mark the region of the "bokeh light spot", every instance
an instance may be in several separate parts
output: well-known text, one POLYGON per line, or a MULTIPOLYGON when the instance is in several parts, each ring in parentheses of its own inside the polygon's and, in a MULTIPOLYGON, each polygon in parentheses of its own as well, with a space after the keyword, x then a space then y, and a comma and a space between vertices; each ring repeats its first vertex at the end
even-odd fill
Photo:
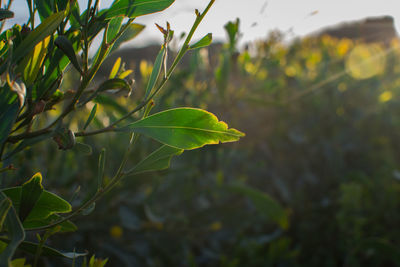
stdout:
POLYGON ((346 61, 346 70, 350 76, 356 79, 365 79, 370 78, 376 75, 383 73, 385 69, 386 59, 386 55, 384 49, 380 45, 376 44, 362 44, 354 47, 351 51, 346 61))

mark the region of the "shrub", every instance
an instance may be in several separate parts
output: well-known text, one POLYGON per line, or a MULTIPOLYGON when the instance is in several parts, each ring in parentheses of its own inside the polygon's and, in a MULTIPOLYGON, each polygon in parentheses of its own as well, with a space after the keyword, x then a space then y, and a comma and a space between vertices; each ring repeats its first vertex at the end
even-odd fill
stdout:
MULTIPOLYGON (((178 64, 187 51, 206 46, 212 42, 210 33, 197 42, 191 42, 194 32, 214 2, 212 0, 201 14, 197 9, 195 21, 171 66, 167 66, 168 46, 174 35, 168 23, 165 28, 157 25, 164 37, 164 42, 156 58, 144 92, 134 92, 142 98, 133 102, 137 105, 116 116, 115 120, 104 126, 94 129, 89 125, 94 122, 100 105, 105 101, 113 101, 112 97, 122 94, 131 95, 133 82, 128 79, 130 72, 120 62, 116 62, 108 79, 95 86, 92 81, 107 56, 123 43, 136 37, 145 27, 132 21, 137 17, 164 10, 172 4, 175 0, 122 0, 116 1, 108 8, 99 10, 99 1, 88 1, 87 9, 81 12, 78 2, 63 0, 54 1, 28 0, 30 17, 27 24, 22 26, 16 25, 0 34, 0 51, 1 97, 0 116, 1 120, 0 137, 1 156, 3 177, 16 180, 12 173, 12 159, 19 153, 41 142, 54 141, 60 150, 81 149, 91 154, 91 147, 80 142, 78 138, 114 132, 120 134, 123 139, 128 135, 125 152, 114 175, 108 179, 104 179, 106 160, 106 150, 100 152, 98 164, 98 177, 95 188, 88 190, 92 192, 73 210, 69 202, 43 188, 40 172, 22 184, 14 187, 3 187, 0 196, 0 226, 2 230, 0 265, 11 266, 11 261, 17 249, 34 255, 33 262, 36 267, 40 256, 75 258, 85 253, 62 253, 45 245, 46 240, 54 234, 78 230, 71 220, 81 214, 87 214, 93 210, 96 202, 119 183, 124 177, 167 168, 172 157, 180 154, 185 150, 192 150, 208 144, 237 141, 243 134, 220 121, 212 114, 204 110, 186 107, 164 110, 150 116, 155 97, 167 82, 178 64), (142 135, 162 143, 155 151, 139 160, 135 166, 128 168, 127 164, 132 148, 142 135), (74 70, 80 75, 76 89, 64 90, 60 87, 66 74, 74 70), (102 42, 92 57, 90 52, 96 37, 102 33, 102 42), (26 233, 37 233, 37 242, 25 241, 26 233), (91 111, 83 121, 86 105, 92 105, 91 111), (36 13, 40 19, 40 24, 36 20, 36 13)), ((6 8, 1 10, 0 19, 5 20, 13 16, 10 6, 11 0, 6 8)), ((94 267, 96 260, 92 258, 87 264, 94 267)), ((97 261, 96 267, 106 262, 97 261)))

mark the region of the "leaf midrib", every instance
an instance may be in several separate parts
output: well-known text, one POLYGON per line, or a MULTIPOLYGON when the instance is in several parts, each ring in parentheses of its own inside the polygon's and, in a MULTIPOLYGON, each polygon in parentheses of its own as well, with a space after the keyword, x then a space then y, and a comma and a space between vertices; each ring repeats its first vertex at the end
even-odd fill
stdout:
POLYGON ((228 131, 221 131, 206 129, 190 127, 180 126, 139 126, 135 127, 135 126, 128 127, 132 129, 139 128, 153 128, 172 129, 183 129, 199 131, 215 133, 220 134, 224 134, 233 136, 238 137, 242 137, 242 135, 240 134, 234 134, 228 131))

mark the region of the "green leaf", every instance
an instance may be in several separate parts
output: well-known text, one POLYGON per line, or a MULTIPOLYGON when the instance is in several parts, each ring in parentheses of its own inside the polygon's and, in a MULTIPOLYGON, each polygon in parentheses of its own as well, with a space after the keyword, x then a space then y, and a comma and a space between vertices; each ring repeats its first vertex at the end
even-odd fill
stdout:
POLYGON ((15 154, 24 150, 25 148, 30 147, 36 144, 52 137, 55 134, 52 132, 45 134, 35 137, 27 139, 25 139, 21 142, 18 145, 15 149, 8 153, 4 156, 4 159, 8 159, 15 154))
POLYGON ((267 194, 253 188, 244 185, 239 183, 234 183, 229 186, 229 189, 235 192, 243 195, 248 197, 252 202, 258 211, 267 216, 271 220, 275 222, 279 225, 284 229, 288 228, 289 223, 287 214, 283 207, 275 200, 267 194))
POLYGON ((96 91, 97 93, 102 92, 107 90, 124 89, 128 91, 129 92, 131 92, 132 88, 131 87, 127 82, 126 80, 118 78, 112 78, 114 79, 110 79, 102 83, 96 91))
POLYGON ((98 164, 98 171, 97 186, 97 190, 99 190, 102 188, 103 184, 104 172, 105 166, 106 152, 105 148, 103 148, 100 154, 98 164))
POLYGON ((40 197, 44 189, 42 185, 42 177, 40 173, 37 173, 28 181, 22 185, 21 192, 21 197, 19 211, 19 216, 22 223, 30 213, 36 204, 40 197))
POLYGON ((110 79, 114 79, 117 74, 120 68, 121 64, 121 59, 122 58, 118 57, 113 66, 110 72, 109 80, 110 79))
POLYGON ((48 36, 54 33, 54 32, 63 20, 65 15, 64 12, 59 12, 52 15, 47 18, 25 38, 15 50, 13 53, 13 61, 16 62, 22 58, 33 49, 40 42, 48 36))
MULTIPOLYGON (((42 246, 42 251, 41 256, 58 257, 71 259, 80 257, 88 255, 85 253, 65 252, 61 252, 53 248, 46 246, 42 246)), ((19 246, 18 249, 31 254, 34 255, 36 254, 39 244, 27 241, 23 241, 19 246)), ((0 238, 0 241, 4 242, 8 244, 10 240, 4 238, 0 238)))
POLYGON ((29 87, 36 79, 38 75, 43 62, 47 54, 48 46, 50 41, 50 37, 46 37, 34 47, 24 59, 19 63, 17 69, 16 67, 16 72, 22 73, 25 84, 29 87))
POLYGON ((111 19, 108 25, 108 29, 106 39, 107 43, 110 43, 117 35, 121 27, 123 19, 125 19, 122 17, 118 17, 111 19))
POLYGON ((212 43, 212 33, 209 33, 200 40, 194 44, 189 46, 189 49, 196 49, 208 46, 212 43))
POLYGON ((155 85, 158 79, 162 67, 163 61, 166 51, 165 47, 163 46, 161 50, 159 52, 156 58, 153 68, 152 72, 149 79, 145 93, 145 100, 149 96, 155 85))
POLYGON ((72 151, 79 153, 81 153, 87 156, 93 155, 92 154, 93 150, 91 146, 87 144, 79 142, 76 142, 76 143, 72 149, 72 151))
POLYGON ((0 21, 7 19, 12 18, 14 17, 14 13, 13 12, 6 9, 0 8, 0 21))
MULTIPOLYGON (((27 217, 24 222, 24 227, 33 221, 43 220, 47 218, 51 215, 57 213, 66 213, 71 212, 71 205, 66 201, 54 194, 44 190, 37 201, 35 205, 27 217)), ((18 186, 20 187, 7 188, 2 191, 6 196, 10 198, 16 210, 19 211, 21 204, 22 186, 18 186)))
MULTIPOLYGON (((2 146, 8 137, 11 131, 17 117, 19 109, 19 104, 20 103, 16 102, 15 103, 8 105, 7 104, 7 109, 4 113, 0 114, 0 122, 1 120, 0 127, 0 147, 2 146)), ((2 88, 3 91, 7 88, 2 88)))
POLYGON ((144 30, 145 26, 140 24, 133 23, 129 25, 123 33, 115 42, 110 52, 111 53, 116 50, 125 42, 129 41, 133 39, 140 33, 144 30))
POLYGON ((173 156, 177 156, 183 153, 184 150, 172 147, 165 145, 163 145, 140 162, 133 168, 127 172, 128 175, 142 173, 146 172, 153 171, 163 170, 169 168, 171 160, 173 156))
POLYGON ((35 5, 38 11, 41 21, 48 17, 53 13, 54 5, 55 0, 35 0, 35 5))
POLYGON ((87 120, 83 128, 83 130, 87 130, 86 129, 92 121, 94 118, 96 114, 97 110, 97 102, 93 107, 87 120))
POLYGON ((115 17, 122 16, 132 18, 149 14, 161 11, 169 7, 175 0, 118 0, 120 1, 115 1, 109 9, 104 11, 99 14, 101 18, 103 18, 107 20, 115 17))
POLYGON ((10 208, 11 208, 12 204, 11 200, 7 198, 1 200, 0 205, 0 230, 4 229, 3 228, 3 225, 10 208))
POLYGON ((54 42, 57 47, 66 55, 71 62, 72 64, 79 73, 82 73, 82 70, 77 58, 76 54, 72 45, 72 44, 68 38, 62 35, 61 35, 57 37, 57 38, 54 42))
MULTIPOLYGON (((11 259, 20 243, 25 239, 25 233, 22 225, 18 217, 15 209, 12 207, 8 211, 5 222, 5 226, 7 230, 10 241, 8 245, 2 252, 0 255, 0 267, 6 267, 10 266, 11 259)), ((0 192, 0 201, 6 199, 5 193, 0 192)))
MULTIPOLYGON (((27 221, 26 220, 23 224, 24 228, 36 228, 46 226, 59 221, 63 218, 62 217, 56 214, 52 214, 46 218, 27 221)), ((78 229, 76 225, 70 221, 65 221, 57 225, 60 227, 59 232, 62 233, 70 232, 74 232, 78 229)))
POLYGON ((97 95, 101 92, 103 92, 109 90, 123 89, 127 91, 129 96, 130 92, 131 93, 132 89, 131 87, 126 80, 119 78, 114 78, 106 81, 102 83, 94 93, 90 96, 88 98, 85 102, 88 102, 95 98, 95 102, 97 102, 103 105, 105 100, 105 104, 109 104, 111 102, 115 102, 111 105, 121 106, 114 100, 110 99, 104 99, 107 97, 99 95, 97 95))
POLYGON ((217 117, 211 113, 200 109, 190 108, 177 108, 160 112, 143 119, 130 124, 124 127, 116 129, 118 131, 132 131, 146 135, 164 144, 181 149, 189 150, 201 147, 208 144, 214 144, 237 141, 245 134, 235 129, 229 129, 226 123, 219 121, 217 117))
POLYGON ((232 48, 234 47, 237 41, 239 36, 239 32, 240 20, 238 17, 235 22, 228 22, 224 27, 228 34, 230 45, 232 48))
POLYGON ((81 25, 80 12, 79 2, 75 0, 71 7, 71 12, 72 16, 70 18, 71 28, 78 29, 79 29, 80 25, 81 25))

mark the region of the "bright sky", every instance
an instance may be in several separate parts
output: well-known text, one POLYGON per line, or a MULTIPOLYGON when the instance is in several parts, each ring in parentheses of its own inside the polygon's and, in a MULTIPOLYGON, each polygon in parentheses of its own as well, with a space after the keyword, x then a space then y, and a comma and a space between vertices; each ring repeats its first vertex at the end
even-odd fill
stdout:
MULTIPOLYGON (((400 4, 399 0, 323 0, 249 0, 245 1, 233 0, 217 0, 197 31, 197 39, 209 32, 214 33, 214 39, 225 39, 225 34, 223 26, 226 22, 234 20, 239 17, 241 21, 242 42, 264 38, 270 30, 278 29, 285 32, 291 31, 294 36, 301 36, 318 30, 324 27, 336 24, 340 22, 356 20, 371 16, 391 15, 395 18, 396 28, 400 33, 400 4)), ((195 17, 194 9, 204 10, 210 0, 176 0, 171 7, 163 12, 138 18, 136 22, 148 25, 141 37, 131 45, 143 45, 150 40, 161 42, 162 36, 154 26, 154 21, 163 26, 168 19, 175 33, 188 32, 195 17)), ((13 23, 22 23, 26 21, 27 16, 25 0, 14 0, 13 9, 16 13, 16 18, 9 22, 13 23)), ((112 0, 101 0, 101 7, 109 6, 112 0)), ((82 10, 87 4, 87 0, 79 0, 82 10)))

